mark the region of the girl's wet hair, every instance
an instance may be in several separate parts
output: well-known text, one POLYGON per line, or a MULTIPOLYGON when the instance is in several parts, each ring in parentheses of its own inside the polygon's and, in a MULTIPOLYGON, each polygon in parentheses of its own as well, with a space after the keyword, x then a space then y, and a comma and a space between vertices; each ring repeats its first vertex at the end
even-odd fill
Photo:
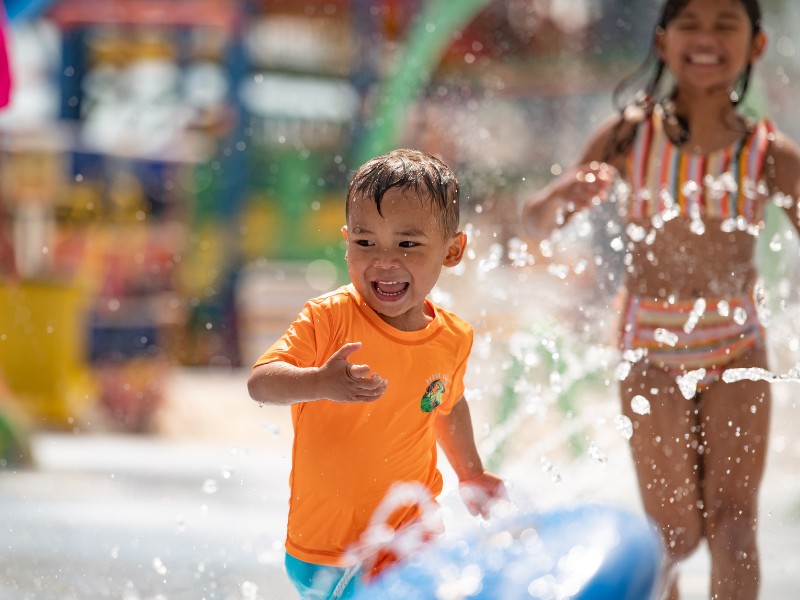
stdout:
POLYGON ((349 215, 350 202, 357 197, 373 198, 380 215, 382 198, 388 190, 395 187, 412 191, 417 195, 430 201, 435 208, 435 212, 446 236, 454 235, 458 231, 459 219, 459 187, 455 174, 444 162, 427 153, 411 149, 397 149, 376 157, 368 161, 357 170, 348 186, 346 215, 349 215))
MULTIPOLYGON (((619 123, 612 136, 612 145, 606 152, 605 160, 628 152, 635 136, 635 130, 619 138, 617 134, 623 123, 623 111, 634 102, 649 108, 657 104, 665 104, 675 95, 674 82, 668 90, 664 91, 665 83, 666 66, 655 48, 655 38, 659 31, 664 31, 667 27, 683 10, 690 0, 667 0, 664 5, 654 31, 650 50, 645 60, 637 70, 618 84, 613 93, 614 103, 620 112, 619 123), (633 97, 624 98, 626 93, 635 87, 635 83, 649 72, 651 73, 644 86, 638 89, 633 97)), ((762 15, 759 0, 737 0, 745 10, 751 25, 751 40, 760 32, 762 15)), ((741 102, 748 90, 752 65, 748 62, 731 95, 731 103, 735 106, 741 102)), ((681 122, 683 126, 688 127, 688 124, 681 122)))

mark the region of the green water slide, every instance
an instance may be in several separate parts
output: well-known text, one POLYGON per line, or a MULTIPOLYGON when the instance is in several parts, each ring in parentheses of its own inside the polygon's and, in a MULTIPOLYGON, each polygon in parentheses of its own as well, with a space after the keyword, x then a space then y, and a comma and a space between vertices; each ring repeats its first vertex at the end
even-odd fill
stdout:
POLYGON ((359 165, 371 158, 396 146, 400 130, 409 107, 413 104, 422 88, 427 84, 443 53, 451 42, 453 35, 467 25, 491 0, 428 0, 409 30, 408 36, 396 55, 394 65, 380 86, 376 111, 368 124, 368 128, 355 153, 355 164, 359 165))

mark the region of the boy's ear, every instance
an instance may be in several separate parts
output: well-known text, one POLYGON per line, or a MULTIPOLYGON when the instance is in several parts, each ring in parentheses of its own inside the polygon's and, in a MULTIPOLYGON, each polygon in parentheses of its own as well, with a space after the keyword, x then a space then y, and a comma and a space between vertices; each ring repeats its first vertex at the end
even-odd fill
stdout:
POLYGON ((467 241, 467 235, 463 232, 457 232, 451 239, 448 246, 446 255, 443 262, 443 266, 449 267, 453 267, 460 263, 463 257, 467 241))
POLYGON ((343 225, 341 229, 341 232, 346 242, 348 239, 348 234, 347 225, 343 225))

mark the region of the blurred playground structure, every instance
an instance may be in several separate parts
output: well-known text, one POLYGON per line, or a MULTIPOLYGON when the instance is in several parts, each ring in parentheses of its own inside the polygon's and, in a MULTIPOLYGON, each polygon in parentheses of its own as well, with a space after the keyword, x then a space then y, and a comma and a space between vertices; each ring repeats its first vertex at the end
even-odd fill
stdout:
POLYGON ((548 172, 559 154, 566 155, 576 114, 594 112, 610 81, 642 51, 646 41, 630 38, 623 49, 611 42, 618 17, 634 13, 614 2, 579 2, 568 11, 559 2, 420 1, 146 0, 5 1, 10 20, 4 29, 10 57, 11 101, 0 114, 0 372, 35 427, 151 429, 165 375, 175 366, 236 367, 249 364, 311 292, 323 292, 344 280, 340 232, 343 191, 352 169, 367 157, 393 146, 410 145, 440 154, 457 168, 465 190, 465 221, 481 219, 503 245, 514 235, 512 214, 522 185, 548 172), (565 128, 542 145, 534 124, 565 115, 565 128), (567 63, 577 76, 562 77, 567 63))

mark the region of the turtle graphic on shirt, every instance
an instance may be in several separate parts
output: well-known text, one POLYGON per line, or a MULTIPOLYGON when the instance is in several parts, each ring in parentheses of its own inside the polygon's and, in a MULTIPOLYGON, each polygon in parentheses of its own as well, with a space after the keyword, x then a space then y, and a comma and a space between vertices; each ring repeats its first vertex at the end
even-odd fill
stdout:
POLYGON ((421 400, 421 410, 427 413, 432 412, 435 408, 441 404, 443 396, 445 392, 445 385, 440 379, 436 379, 429 384, 421 400))

